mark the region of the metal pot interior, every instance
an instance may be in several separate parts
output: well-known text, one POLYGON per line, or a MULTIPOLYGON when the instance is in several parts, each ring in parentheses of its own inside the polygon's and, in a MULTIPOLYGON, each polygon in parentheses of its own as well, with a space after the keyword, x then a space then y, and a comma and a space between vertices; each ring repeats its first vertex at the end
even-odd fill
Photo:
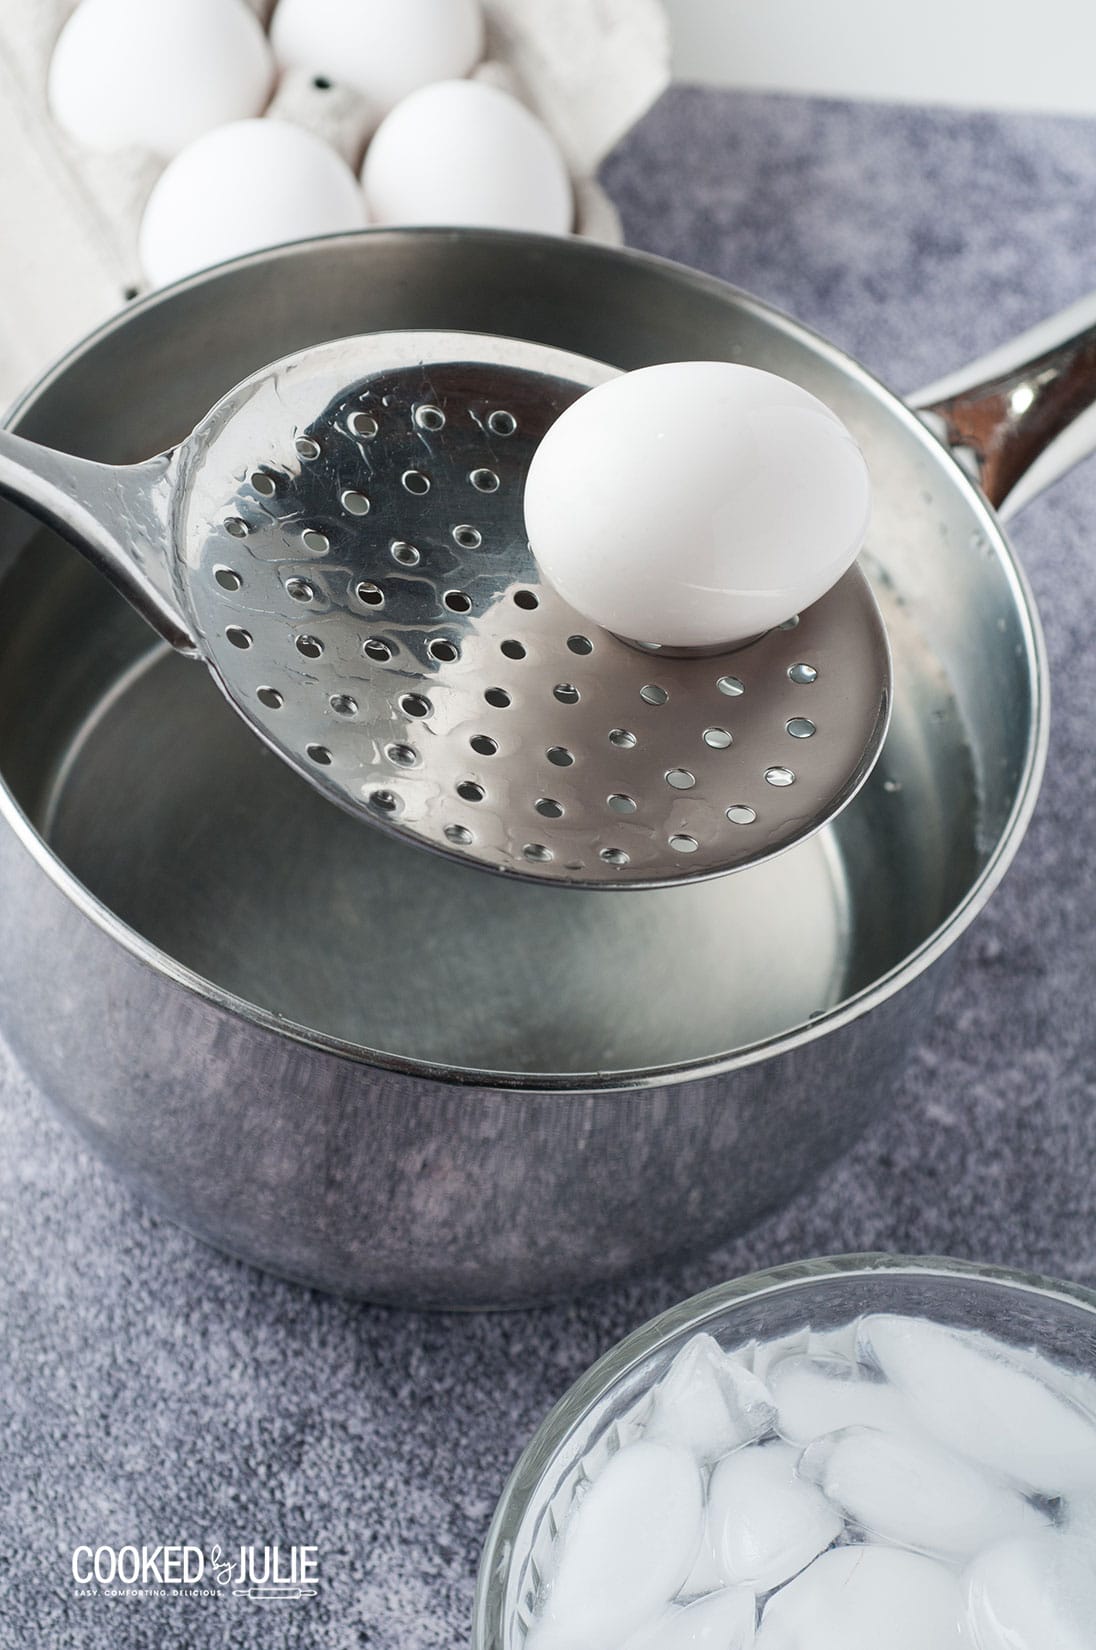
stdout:
POLYGON ((652 261, 573 242, 435 232, 351 236, 263 255, 144 302, 69 358, 21 409, 22 432, 90 457, 134 461, 180 438, 226 388, 266 361, 311 341, 382 327, 459 328, 522 335, 628 366, 677 357, 733 358, 786 374, 829 401, 860 438, 872 467, 877 499, 868 559, 891 634, 896 668, 895 718, 874 779, 834 826, 768 865, 690 888, 590 894, 507 882, 388 840, 325 803, 250 736, 201 669, 163 649, 111 589, 66 546, 9 511, 0 525, 0 775, 52 854, 50 874, 77 878, 120 923, 214 986, 308 1031, 390 1057, 479 1073, 580 1080, 589 1074, 633 1076, 714 1063, 808 1025, 910 964, 1013 850, 1039 755, 1038 646, 1014 568, 994 525, 946 455, 899 403, 813 336, 719 284, 652 261))

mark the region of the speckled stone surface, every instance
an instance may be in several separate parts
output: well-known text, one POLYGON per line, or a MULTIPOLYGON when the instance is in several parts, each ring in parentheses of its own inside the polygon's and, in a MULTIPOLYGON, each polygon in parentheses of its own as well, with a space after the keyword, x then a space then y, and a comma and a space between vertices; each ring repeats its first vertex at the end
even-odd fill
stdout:
MULTIPOLYGON (((975 929, 952 987, 889 1112, 842 1165, 749 1235, 698 1263, 563 1307, 505 1316, 429 1317, 358 1307, 260 1276, 153 1218, 60 1128, 6 1055, 0 1060, 0 1647, 133 1650, 322 1646, 327 1650, 434 1650, 466 1643, 478 1551, 509 1466, 546 1408, 612 1340, 673 1300, 738 1272, 811 1253, 877 1248, 978 1257, 1096 1283, 1096 1008, 1094 1004, 1096 769, 1093 753, 1091 617, 1096 610, 1096 465, 1079 470, 1017 520, 1014 534, 1045 614, 1056 692, 1053 746, 1042 804, 1014 870, 975 929), (68 1566, 76 1543, 304 1543, 319 1547, 318 1597, 273 1607, 242 1599, 117 1601, 76 1597, 68 1566)), ((667 96, 605 169, 632 243, 694 264, 756 291, 829 335, 900 389, 912 389, 1074 299, 1096 282, 1096 125, 1074 120, 906 110, 677 89, 667 96)))

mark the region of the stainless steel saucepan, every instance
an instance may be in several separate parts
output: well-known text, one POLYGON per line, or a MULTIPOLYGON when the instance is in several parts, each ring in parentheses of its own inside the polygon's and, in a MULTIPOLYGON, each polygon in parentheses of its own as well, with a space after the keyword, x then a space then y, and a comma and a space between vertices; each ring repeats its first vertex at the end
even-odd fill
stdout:
POLYGON ((729 358, 778 371, 823 397, 853 430, 870 460, 877 503, 866 563, 889 627, 895 666, 895 716, 876 775, 834 826, 775 861, 713 883, 612 895, 506 882, 405 846, 332 809, 246 733, 209 680, 160 645, 112 588, 60 541, 10 508, 0 523, 0 1019, 21 1059, 59 1109, 152 1205, 212 1243, 290 1277, 384 1302, 492 1306, 537 1300, 703 1248, 755 1219, 846 1148, 892 1093, 914 1036, 923 1032, 954 944, 1006 870, 1029 819, 1043 765, 1047 726, 1046 663, 1030 595, 992 510, 938 435, 962 447, 997 505, 1096 390, 1087 334, 974 391, 944 397, 933 429, 854 363, 801 327, 720 282, 647 257, 580 242, 477 232, 365 232, 260 254, 145 299, 74 351, 22 401, 13 422, 30 438, 91 458, 124 463, 175 443, 226 388, 275 357, 328 338, 377 329, 463 329, 523 337, 629 368, 670 358, 729 358))

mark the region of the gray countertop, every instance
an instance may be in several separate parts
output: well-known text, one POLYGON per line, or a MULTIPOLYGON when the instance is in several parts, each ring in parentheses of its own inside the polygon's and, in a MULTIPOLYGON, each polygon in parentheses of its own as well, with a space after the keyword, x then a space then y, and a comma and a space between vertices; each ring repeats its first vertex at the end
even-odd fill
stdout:
MULTIPOLYGON (((1014 535, 1044 613, 1054 678, 1054 728, 1044 797, 1014 869, 965 944, 965 958, 893 1104, 849 1158, 751 1233, 697 1263, 556 1308, 497 1316, 414 1316, 323 1297, 253 1272, 151 1216, 61 1128, 7 1054, 0 1057, 0 1647, 322 1647, 418 1650, 466 1643, 477 1555, 506 1472, 538 1420, 576 1375, 625 1331, 681 1296, 742 1271, 807 1254, 874 1248, 971 1256, 1096 1283, 1096 922, 1093 616, 1096 612, 1096 466, 1086 465, 1022 514, 1014 535), (238 1599, 109 1601, 76 1597, 69 1567, 74 1545, 185 1542, 318 1546, 321 1583, 316 1599, 274 1606, 238 1599)), ((630 243, 691 263, 753 290, 829 335, 897 388, 911 390, 1096 287, 1096 124, 1079 120, 912 110, 674 88, 608 163, 604 179, 623 212, 630 243)))

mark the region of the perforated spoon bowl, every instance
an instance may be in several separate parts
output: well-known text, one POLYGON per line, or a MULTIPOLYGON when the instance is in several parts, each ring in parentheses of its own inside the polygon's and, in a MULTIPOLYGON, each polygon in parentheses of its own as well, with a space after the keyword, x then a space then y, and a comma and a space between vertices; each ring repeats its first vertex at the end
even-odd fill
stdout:
POLYGON ((0 490, 54 526, 101 569, 175 649, 205 662, 231 704, 264 741, 325 795, 384 830, 497 872, 577 886, 660 886, 733 871, 789 847, 830 820, 862 786, 882 748, 890 711, 891 671, 886 632, 866 579, 855 566, 812 608, 729 655, 681 656, 642 650, 586 623, 540 577, 525 534, 522 504, 525 470, 542 435, 563 409, 615 369, 540 344, 470 334, 395 332, 338 340, 279 360, 230 391, 180 446, 135 466, 110 467, 66 456, 0 431, 0 490))

